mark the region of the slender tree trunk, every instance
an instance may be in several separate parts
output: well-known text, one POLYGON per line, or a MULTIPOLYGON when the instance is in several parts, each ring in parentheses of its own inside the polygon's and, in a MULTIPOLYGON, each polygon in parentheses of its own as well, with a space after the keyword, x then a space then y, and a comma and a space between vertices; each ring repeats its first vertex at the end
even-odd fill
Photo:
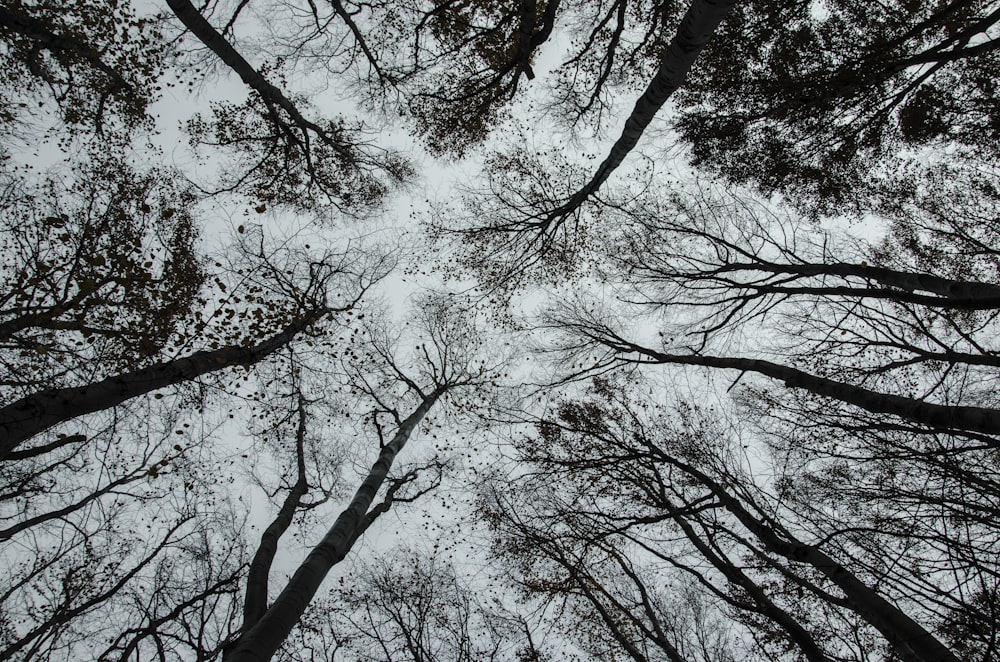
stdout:
POLYGON ((189 0, 166 0, 167 4, 178 18, 192 34, 214 53, 242 79, 244 83, 259 93, 268 104, 273 104, 285 110, 300 129, 312 131, 324 141, 331 144, 335 142, 323 129, 303 117, 295 105, 286 97, 282 91, 273 85, 250 64, 208 21, 189 0))
POLYGON ((549 214, 545 226, 555 226, 581 206, 585 200, 597 191, 637 144, 644 131, 667 100, 681 85, 698 56, 735 3, 735 0, 692 0, 691 4, 683 17, 678 31, 672 40, 653 79, 638 100, 625 124, 621 135, 611 148, 608 155, 598 168, 590 181, 573 195, 568 202, 549 214))
POLYGON ((916 662, 959 662, 958 658, 933 635, 859 579, 852 573, 817 547, 803 543, 784 531, 779 535, 774 526, 752 515, 743 505, 718 483, 690 465, 673 458, 667 458, 668 462, 677 466, 692 476, 714 493, 721 503, 770 551, 795 562, 809 565, 830 579, 844 594, 851 609, 883 634, 904 660, 916 662))
POLYGON ((290 526, 302 498, 309 489, 305 471, 304 448, 307 418, 304 400, 300 392, 298 400, 298 423, 296 433, 296 482, 286 496, 278 513, 264 531, 248 572, 244 606, 244 621, 240 632, 244 633, 257 623, 267 610, 269 575, 280 539, 290 526))
POLYGON ((823 377, 818 377, 794 368, 761 360, 693 355, 674 355, 662 353, 629 343, 608 340, 605 344, 619 351, 627 353, 637 352, 649 358, 652 362, 725 368, 758 373, 783 381, 786 386, 804 389, 812 393, 854 405, 873 413, 890 414, 934 429, 976 432, 991 435, 1000 435, 1000 410, 982 407, 938 405, 917 399, 880 393, 823 377))
POLYGON ((887 290, 885 298, 890 298, 894 295, 902 300, 921 304, 963 309, 987 309, 1000 308, 1000 286, 987 282, 954 280, 928 274, 909 272, 851 263, 815 264, 787 264, 748 263, 727 265, 719 270, 720 273, 745 271, 753 271, 785 275, 855 277, 897 288, 903 292, 887 290), (910 300, 905 293, 930 292, 937 296, 923 296, 910 300))
MULTIPOLYGON (((589 578, 584 578, 579 585, 579 589, 598 613, 615 640, 629 655, 635 662, 649 662, 649 658, 633 643, 625 635, 621 630, 620 623, 607 609, 586 583, 589 578)), ((683 662, 682 658, 675 654, 671 655, 667 650, 669 659, 673 662, 683 662)), ((568 568, 571 572, 576 569, 568 568)))
POLYGON ((388 474, 396 457, 420 422, 448 387, 440 387, 422 399, 420 404, 400 425, 393 439, 382 448, 376 461, 348 507, 341 513, 332 527, 299 567, 275 601, 257 623, 238 640, 227 656, 227 662, 267 662, 272 658, 305 611, 322 582, 333 566, 344 558, 357 538, 356 531, 364 522, 367 512, 388 474))
POLYGON ((782 628, 810 662, 829 662, 830 658, 825 655, 810 633, 789 614, 774 603, 763 589, 727 558, 721 557, 715 553, 690 524, 679 515, 673 518, 678 525, 703 557, 722 573, 731 584, 740 588, 755 602, 760 613, 782 628))
POLYGON ((71 387, 45 390, 23 398, 0 409, 0 460, 4 460, 22 442, 58 424, 83 415, 114 407, 130 399, 159 389, 195 379, 202 375, 237 365, 247 366, 258 362, 278 349, 289 344, 297 334, 316 321, 325 313, 325 309, 317 309, 296 321, 277 334, 252 347, 232 346, 197 352, 192 355, 109 377, 99 382, 81 387, 71 387))

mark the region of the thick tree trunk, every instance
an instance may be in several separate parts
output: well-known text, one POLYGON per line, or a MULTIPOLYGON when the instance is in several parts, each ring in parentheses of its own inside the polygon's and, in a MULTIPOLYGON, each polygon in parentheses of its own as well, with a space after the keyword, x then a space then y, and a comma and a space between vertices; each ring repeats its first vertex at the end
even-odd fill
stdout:
POLYGON ((106 378, 99 382, 85 386, 45 390, 23 398, 0 409, 0 460, 4 460, 22 442, 62 422, 116 406, 130 399, 163 388, 195 379, 202 375, 237 365, 246 366, 256 363, 280 348, 289 344, 297 334, 319 319, 326 310, 318 309, 296 321, 277 334, 252 347, 232 346, 197 352, 189 356, 106 378))
POLYGON ((396 457, 420 422, 448 387, 440 387, 422 399, 420 404, 400 425, 393 439, 382 448, 376 461, 348 507, 341 513, 332 527, 299 567, 275 601, 257 623, 239 639, 226 657, 227 662, 265 662, 271 659, 305 611, 322 582, 332 567, 344 558, 357 538, 356 531, 363 523, 368 510, 387 476, 396 457))

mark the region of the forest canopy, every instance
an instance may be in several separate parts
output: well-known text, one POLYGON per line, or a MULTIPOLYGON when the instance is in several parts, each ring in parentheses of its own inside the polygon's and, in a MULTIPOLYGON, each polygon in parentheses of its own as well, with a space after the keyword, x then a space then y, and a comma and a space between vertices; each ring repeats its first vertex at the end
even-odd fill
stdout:
POLYGON ((986 0, 804 0, 737 3, 730 0, 283 0, 0 0, 0 619, 0 660, 326 661, 900 661, 1000 661, 1000 162, 1000 3, 986 0))

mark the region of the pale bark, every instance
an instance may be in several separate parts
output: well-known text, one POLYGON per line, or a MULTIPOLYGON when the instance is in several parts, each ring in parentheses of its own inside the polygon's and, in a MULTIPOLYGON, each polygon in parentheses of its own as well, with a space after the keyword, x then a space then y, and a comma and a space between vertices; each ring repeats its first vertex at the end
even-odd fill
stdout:
POLYGON ((101 381, 81 387, 71 387, 45 390, 25 397, 0 409, 0 460, 4 460, 22 442, 58 424, 80 416, 111 408, 133 398, 167 387, 195 379, 203 375, 232 366, 247 366, 258 362, 278 349, 289 344, 297 334, 316 321, 325 313, 325 309, 318 309, 292 323, 280 332, 258 344, 249 347, 231 346, 197 352, 188 356, 109 377, 101 381))
POLYGON ((345 558, 357 538, 357 530, 364 525, 369 508, 386 479, 396 457, 421 421, 448 387, 441 386, 423 398, 418 407, 402 421, 392 440, 382 448, 376 461, 348 507, 341 513, 332 527, 299 567, 275 601, 254 626, 241 637, 227 655, 227 662, 266 662, 272 658, 305 611, 322 582, 333 566, 345 558))

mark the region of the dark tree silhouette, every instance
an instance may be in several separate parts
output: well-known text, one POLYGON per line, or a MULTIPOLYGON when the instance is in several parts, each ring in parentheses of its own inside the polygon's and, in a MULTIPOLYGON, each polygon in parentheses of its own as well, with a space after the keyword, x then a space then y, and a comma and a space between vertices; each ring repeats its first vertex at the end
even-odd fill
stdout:
POLYGON ((322 582, 333 566, 341 562, 368 528, 397 501, 414 499, 396 493, 418 477, 419 471, 412 471, 395 480, 390 473, 399 454, 418 430, 434 407, 457 391, 484 386, 494 377, 497 367, 485 365, 477 350, 479 340, 470 326, 441 301, 424 301, 418 318, 424 334, 409 368, 399 357, 396 342, 399 335, 380 325, 369 326, 369 343, 364 350, 371 356, 372 363, 354 364, 351 370, 354 390, 369 395, 375 404, 370 420, 378 434, 379 448, 374 462, 347 506, 287 582, 279 594, 255 620, 244 622, 243 632, 226 655, 229 660, 270 660, 283 644, 304 614, 322 582), (387 399, 395 390, 405 392, 398 404, 387 399), (383 431, 383 418, 390 419, 394 432, 383 431), (388 483, 383 501, 376 504, 376 497, 388 483))
POLYGON ((914 3, 888 2, 875 6, 860 2, 844 2, 815 13, 810 2, 768 3, 740 7, 720 34, 719 48, 710 49, 699 72, 679 97, 681 117, 676 124, 698 163, 739 182, 752 183, 769 192, 779 190, 811 209, 832 213, 866 210, 858 197, 880 173, 892 172, 902 147, 952 142, 965 148, 983 163, 989 163, 997 148, 995 75, 999 64, 995 27, 1000 18, 994 2, 952 0, 914 3))
POLYGON ((168 5, 191 34, 235 72, 254 93, 244 105, 221 103, 215 106, 213 120, 197 117, 188 124, 195 142, 205 142, 233 150, 239 156, 239 171, 225 176, 224 189, 244 192, 263 202, 289 205, 302 210, 330 204, 342 211, 375 206, 389 190, 412 176, 412 167, 400 156, 364 143, 358 131, 348 127, 344 120, 316 122, 305 117, 298 105, 244 58, 189 0, 168 0, 168 5))
POLYGON ((147 107, 157 96, 156 81, 161 71, 161 61, 168 47, 151 18, 139 18, 131 6, 108 1, 34 2, 10 1, 0 6, 0 36, 5 46, 0 62, 4 71, 4 100, 0 102, 0 121, 7 132, 16 124, 29 122, 30 114, 25 111, 26 103, 14 104, 14 98, 53 99, 58 106, 60 119, 71 133, 97 132, 105 143, 126 138, 135 129, 148 122, 147 107))
MULTIPOLYGON (((651 646, 661 650, 668 659, 685 659, 679 649, 693 644, 682 639, 644 577, 652 571, 639 569, 629 557, 644 556, 659 565, 689 574, 720 598, 725 609, 735 610, 748 627, 774 633, 810 660, 834 659, 843 653, 822 620, 858 619, 878 632, 903 660, 959 659, 906 611, 920 606, 911 599, 894 605, 851 567, 860 563, 842 553, 834 539, 796 519, 800 515, 766 496, 736 464, 718 413, 682 405, 679 411, 664 416, 619 385, 602 379, 586 399, 559 402, 537 425, 538 433, 518 443, 522 459, 536 468, 509 483, 495 483, 486 502, 487 512, 507 544, 503 549, 528 572, 527 586, 538 593, 568 597, 593 606, 615 642, 637 660, 651 659, 651 646), (620 568, 625 582, 607 577, 610 568, 620 568), (804 611, 799 604, 806 596, 815 601, 804 611)), ((863 567, 865 572, 880 577, 874 566, 863 567)), ((846 530, 853 523, 838 522, 846 530)), ((894 594, 902 587, 885 588, 894 594)))

